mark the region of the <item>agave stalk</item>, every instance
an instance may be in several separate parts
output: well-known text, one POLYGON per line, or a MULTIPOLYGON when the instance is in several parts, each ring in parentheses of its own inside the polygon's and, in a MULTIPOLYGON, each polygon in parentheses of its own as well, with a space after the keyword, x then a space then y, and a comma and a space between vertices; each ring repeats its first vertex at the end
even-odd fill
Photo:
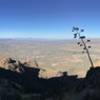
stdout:
POLYGON ((86 38, 85 36, 81 36, 81 33, 84 32, 84 29, 81 29, 81 30, 77 27, 73 27, 72 32, 75 32, 74 37, 75 38, 77 38, 81 41, 77 43, 79 46, 82 46, 84 51, 83 50, 83 54, 85 50, 86 53, 92 68, 94 67, 94 65, 92 59, 90 55, 89 48, 90 50, 91 46, 87 46, 87 42, 91 42, 89 41, 91 40, 83 41, 87 39, 86 38))

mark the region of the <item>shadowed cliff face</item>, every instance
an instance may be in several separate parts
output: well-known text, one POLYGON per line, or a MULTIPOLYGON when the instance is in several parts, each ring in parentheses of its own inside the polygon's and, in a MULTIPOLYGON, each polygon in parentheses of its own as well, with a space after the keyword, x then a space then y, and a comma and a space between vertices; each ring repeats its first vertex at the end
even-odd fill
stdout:
POLYGON ((59 84, 61 80, 63 84, 66 84, 62 81, 67 81, 65 80, 69 81, 70 78, 70 81, 74 80, 78 77, 76 76, 69 76, 68 77, 67 72, 63 72, 61 76, 54 77, 47 79, 39 78, 39 73, 41 69, 35 67, 31 68, 30 65, 29 67, 27 63, 22 63, 19 61, 14 60, 10 58, 9 58, 5 60, 3 64, 3 66, 1 66, 0 71, 0 77, 3 78, 10 79, 12 81, 17 82, 17 83, 22 85, 23 87, 25 84, 25 88, 28 87, 29 89, 29 86, 32 92, 34 89, 32 91, 32 87, 36 85, 37 86, 33 88, 39 88, 39 84, 42 89, 41 84, 44 88, 44 86, 48 87, 45 85, 51 85, 53 86, 53 82, 59 84), (69 77, 69 79, 66 78, 69 77), (51 82, 52 84, 50 84, 51 82))
POLYGON ((12 94, 12 92, 11 93, 12 96, 16 94, 18 94, 18 96, 17 97, 22 95, 26 96, 24 95, 31 94, 36 94, 41 96, 39 97, 46 98, 52 97, 52 98, 58 95, 58 97, 56 98, 58 98, 60 94, 64 92, 65 90, 68 91, 73 87, 77 85, 77 83, 79 83, 78 79, 77 81, 77 76, 68 76, 66 72, 64 72, 63 71, 62 76, 57 77, 53 77, 48 79, 39 78, 39 73, 41 69, 33 67, 34 68, 30 68, 27 63, 22 63, 19 61, 14 60, 10 58, 5 60, 4 65, 6 65, 6 68, 5 66, 1 66, 0 71, 0 88, 3 90, 1 91, 0 95, 2 95, 2 94, 8 98, 10 92, 8 93, 9 92, 1 92, 3 91, 7 89, 7 90, 14 91, 13 93, 15 94, 12 94), (74 83, 75 84, 70 84, 70 83, 74 83))
POLYGON ((61 76, 53 77, 48 79, 40 78, 39 77, 39 73, 41 69, 33 67, 34 68, 30 68, 30 66, 26 63, 22 63, 19 61, 14 60, 10 58, 8 60, 7 58, 3 64, 7 66, 1 66, 0 71, 0 96, 2 99, 0 100, 5 100, 5 98, 7 98, 6 100, 10 100, 8 99, 13 98, 13 100, 23 100, 27 98, 28 98, 28 100, 48 100, 100 100, 100 67, 92 68, 89 69, 85 78, 77 78, 77 75, 73 76, 71 76, 67 75, 67 72, 63 72, 61 76))

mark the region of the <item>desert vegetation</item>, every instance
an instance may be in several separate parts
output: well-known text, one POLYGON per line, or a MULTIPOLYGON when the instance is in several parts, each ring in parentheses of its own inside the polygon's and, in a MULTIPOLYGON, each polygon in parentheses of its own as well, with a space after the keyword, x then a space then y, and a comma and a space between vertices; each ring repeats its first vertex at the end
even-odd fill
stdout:
POLYGON ((82 53, 86 53, 88 57, 89 61, 91 65, 91 67, 94 67, 94 65, 90 54, 89 49, 91 48, 90 44, 88 47, 87 43, 92 41, 90 39, 86 39, 86 36, 82 36, 81 33, 84 32, 84 29, 80 29, 77 27, 73 27, 72 32, 74 32, 74 38, 79 38, 77 39, 81 40, 76 43, 81 47, 82 47, 83 50, 82 53))

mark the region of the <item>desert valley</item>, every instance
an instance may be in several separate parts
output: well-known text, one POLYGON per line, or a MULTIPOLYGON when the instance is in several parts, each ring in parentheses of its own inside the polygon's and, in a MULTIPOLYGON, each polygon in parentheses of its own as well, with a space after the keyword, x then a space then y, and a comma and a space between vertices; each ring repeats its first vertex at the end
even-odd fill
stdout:
MULTIPOLYGON (((50 77, 55 76, 64 71, 67 71, 69 75, 76 75, 76 74, 80 77, 84 77, 86 73, 86 71, 90 68, 90 64, 88 60, 87 55, 82 53, 82 47, 81 49, 78 45, 77 47, 77 41, 75 40, 57 40, 37 39, 0 39, 0 65, 1 67, 3 63, 2 63, 4 59, 8 58, 12 58, 17 60, 21 60, 23 62, 28 62, 32 68, 33 67, 35 66, 35 60, 36 60, 40 68, 47 70, 41 74, 43 75, 41 76, 46 77, 50 77)), ((91 43, 90 43, 86 45, 90 45, 93 47, 90 49, 90 53, 92 58, 95 65, 98 66, 100 65, 100 45, 99 47, 100 40, 98 39, 91 39, 91 43)))

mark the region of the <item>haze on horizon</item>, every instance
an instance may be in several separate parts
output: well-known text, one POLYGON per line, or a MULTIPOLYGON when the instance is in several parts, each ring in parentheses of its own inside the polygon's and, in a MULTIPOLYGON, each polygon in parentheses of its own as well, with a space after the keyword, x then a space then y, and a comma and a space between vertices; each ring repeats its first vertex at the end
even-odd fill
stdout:
POLYGON ((71 34, 71 29, 73 25, 75 25, 85 29, 85 33, 83 33, 89 37, 94 38, 100 37, 99 33, 100 33, 99 27, 100 25, 100 21, 99 23, 100 17, 100 0, 0 0, 0 38, 36 38, 61 39, 65 39, 72 38, 73 36, 72 32, 71 34))

